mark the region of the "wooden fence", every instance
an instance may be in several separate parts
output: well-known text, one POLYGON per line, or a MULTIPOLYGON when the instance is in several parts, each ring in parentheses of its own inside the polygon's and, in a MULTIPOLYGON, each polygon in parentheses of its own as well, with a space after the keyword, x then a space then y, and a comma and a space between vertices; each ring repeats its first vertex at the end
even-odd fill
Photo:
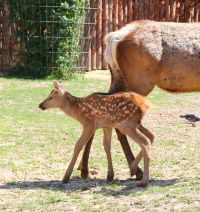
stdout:
MULTIPOLYGON (((96 9, 88 13, 89 18, 85 17, 87 21, 95 18, 96 19, 95 23, 92 27, 92 29, 85 29, 84 33, 86 37, 92 37, 91 41, 84 44, 84 51, 90 53, 82 61, 87 70, 100 69, 107 69, 107 65, 103 58, 105 47, 103 43, 103 37, 109 32, 114 31, 120 28, 126 24, 134 20, 143 19, 147 19, 161 21, 190 22, 196 22, 200 21, 200 0, 90 0, 90 8, 96 9)), ((12 34, 14 29, 9 24, 9 11, 5 3, 0 3, 0 76, 7 72, 12 64, 13 58, 15 58, 18 47, 17 47, 12 34)))
POLYGON ((96 12, 96 28, 92 36, 91 46, 89 50, 88 61, 88 65, 87 63, 88 70, 99 69, 107 69, 107 65, 104 60, 103 56, 105 48, 103 41, 103 37, 109 32, 114 31, 120 28, 126 24, 134 20, 145 19, 155 20, 160 21, 188 22, 196 22, 200 21, 200 0, 99 0, 98 6, 98 10, 96 12))
POLYGON ((10 47, 9 36, 10 27, 8 23, 8 9, 6 4, 5 3, 1 3, 0 6, 0 73, 1 75, 8 69, 10 65, 9 52, 10 47))

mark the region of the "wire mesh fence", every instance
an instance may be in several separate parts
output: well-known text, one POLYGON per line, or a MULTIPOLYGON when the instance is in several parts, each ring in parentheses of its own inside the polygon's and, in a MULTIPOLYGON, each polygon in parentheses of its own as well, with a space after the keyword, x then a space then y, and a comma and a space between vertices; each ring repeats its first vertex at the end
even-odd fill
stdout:
POLYGON ((1 41, 0 52, 1 62, 1 73, 5 73, 9 68, 9 72, 19 75, 24 75, 36 77, 55 76, 58 78, 69 78, 76 71, 85 70, 87 61, 85 61, 87 57, 91 40, 92 39, 90 31, 95 24, 95 19, 90 18, 92 13, 95 13, 96 9, 94 5, 95 0, 91 5, 89 1, 82 0, 72 1, 52 0, 18 0, 20 1, 10 0, 1 3, 1 41), (9 52, 11 48, 13 52, 9 52))

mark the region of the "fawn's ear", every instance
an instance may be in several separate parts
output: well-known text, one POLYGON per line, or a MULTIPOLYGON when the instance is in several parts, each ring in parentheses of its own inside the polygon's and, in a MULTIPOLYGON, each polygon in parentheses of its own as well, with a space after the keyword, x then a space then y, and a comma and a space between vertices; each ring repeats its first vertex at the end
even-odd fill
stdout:
POLYGON ((59 92, 64 93, 63 87, 60 82, 54 81, 53 86, 54 90, 58 91, 59 92))

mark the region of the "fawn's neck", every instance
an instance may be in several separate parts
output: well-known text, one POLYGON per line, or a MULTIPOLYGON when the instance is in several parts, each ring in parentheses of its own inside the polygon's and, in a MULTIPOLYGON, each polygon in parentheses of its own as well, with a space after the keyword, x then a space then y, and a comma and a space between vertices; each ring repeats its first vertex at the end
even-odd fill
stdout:
POLYGON ((81 98, 76 97, 67 92, 65 92, 63 96, 63 101, 60 107, 61 110, 65 113, 73 118, 77 119, 76 115, 79 114, 79 110, 78 103, 80 102, 81 98))

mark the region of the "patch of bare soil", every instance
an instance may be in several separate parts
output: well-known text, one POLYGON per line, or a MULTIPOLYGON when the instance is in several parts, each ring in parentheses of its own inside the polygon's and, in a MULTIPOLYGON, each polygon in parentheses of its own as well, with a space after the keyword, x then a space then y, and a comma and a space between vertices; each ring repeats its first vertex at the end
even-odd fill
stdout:
POLYGON ((92 71, 86 72, 84 76, 87 78, 101 79, 110 80, 111 77, 110 72, 109 70, 94 70, 96 71, 92 71))

